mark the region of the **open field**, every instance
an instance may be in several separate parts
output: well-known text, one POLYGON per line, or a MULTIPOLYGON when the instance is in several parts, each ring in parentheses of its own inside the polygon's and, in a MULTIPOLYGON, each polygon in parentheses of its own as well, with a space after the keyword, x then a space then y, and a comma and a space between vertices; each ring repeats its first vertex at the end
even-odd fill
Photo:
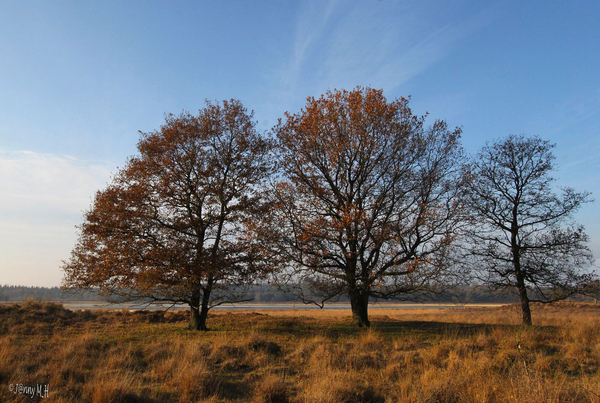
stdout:
MULTIPOLYGON (((115 303, 84 301, 51 301, 43 300, 46 302, 51 302, 63 305, 66 309, 73 310, 94 310, 98 309, 117 310, 127 309, 131 311, 142 310, 188 310, 190 306, 183 304, 163 304, 155 303, 150 305, 131 302, 125 303, 115 303)), ((245 303, 225 304, 213 307, 213 312, 223 310, 248 311, 298 310, 321 310, 321 308, 313 304, 304 304, 300 302, 292 303, 260 303, 249 302, 245 303)), ((377 310, 382 309, 460 309, 472 307, 496 307, 507 305, 506 303, 399 303, 382 302, 384 303, 370 303, 369 308, 377 310)), ((351 310, 350 303, 331 303, 324 306, 322 310, 351 310)), ((0 306, 5 305, 10 305, 31 300, 31 298, 15 301, 0 301, 0 306)))
POLYGON ((379 309, 371 311, 372 329, 365 331, 352 328, 348 310, 303 311, 299 310, 238 311, 216 311, 209 318, 210 333, 186 331, 187 312, 130 311, 70 311, 57 304, 26 302, 20 304, 0 306, 0 402, 39 401, 20 392, 17 386, 32 387, 48 385, 49 398, 40 401, 65 402, 383 402, 600 402, 600 305, 565 303, 552 306, 533 306, 534 328, 521 327, 518 307, 471 307, 463 309, 379 309))
MULTIPOLYGON (((61 303, 66 309, 73 310, 94 310, 99 309, 118 310, 127 309, 131 311, 142 310, 189 310, 189 306, 182 304, 173 305, 171 304, 157 304, 123 303, 113 303, 81 301, 65 302, 56 301, 56 303, 61 303)), ((270 311, 268 312, 283 310, 322 310, 319 307, 313 304, 305 304, 299 302, 295 303, 248 303, 224 304, 213 308, 213 312, 224 310, 245 311, 270 311)), ((466 307, 497 307, 507 304, 497 303, 468 304, 448 303, 391 303, 386 302, 370 304, 369 309, 377 311, 384 309, 462 309, 466 307)), ((345 310, 349 311, 351 307, 349 303, 334 303, 323 306, 323 310, 345 310)), ((18 302, 0 302, 0 305, 10 305, 18 302)))

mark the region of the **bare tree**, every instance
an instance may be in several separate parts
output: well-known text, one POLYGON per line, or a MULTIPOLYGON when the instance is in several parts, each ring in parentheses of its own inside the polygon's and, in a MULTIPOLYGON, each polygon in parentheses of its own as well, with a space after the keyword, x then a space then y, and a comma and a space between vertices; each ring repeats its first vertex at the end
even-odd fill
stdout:
POLYGON ((593 277, 583 269, 593 263, 592 255, 587 245, 588 238, 583 227, 573 222, 572 216, 583 204, 591 201, 587 192, 577 192, 570 188, 563 188, 559 196, 554 192, 551 174, 555 169, 553 151, 554 145, 537 137, 530 137, 511 135, 506 138, 484 146, 470 162, 469 168, 472 179, 469 183, 468 204, 475 217, 467 249, 475 265, 483 269, 479 274, 484 282, 497 288, 516 289, 520 297, 524 324, 532 325, 530 302, 551 302, 563 299, 581 290, 593 277))
POLYGON ((296 114, 287 114, 275 129, 278 138, 282 173, 273 193, 277 205, 264 219, 263 235, 268 239, 274 253, 286 265, 292 282, 300 283, 305 299, 321 304, 344 294, 349 294, 354 319, 358 326, 368 326, 368 298, 401 298, 410 293, 437 290, 449 267, 446 253, 460 223, 461 206, 458 200, 460 179, 460 130, 449 131, 445 122, 437 121, 429 128, 424 128, 424 117, 414 117, 404 97, 388 103, 380 90, 358 88, 352 91, 330 92, 318 99, 309 98, 305 109, 296 114))
POLYGON ((64 264, 64 287, 71 288, 99 287, 104 293, 130 299, 147 299, 189 304, 191 313, 190 329, 205 330, 208 310, 213 306, 240 298, 234 291, 259 275, 267 268, 248 230, 264 206, 262 194, 263 182, 272 172, 271 144, 257 133, 251 116, 239 101, 232 100, 217 104, 207 103, 197 116, 186 113, 176 117, 170 114, 159 131, 143 134, 137 146, 141 155, 131 158, 106 189, 98 192, 91 210, 86 213, 84 222, 80 227, 80 236, 69 261, 64 264))

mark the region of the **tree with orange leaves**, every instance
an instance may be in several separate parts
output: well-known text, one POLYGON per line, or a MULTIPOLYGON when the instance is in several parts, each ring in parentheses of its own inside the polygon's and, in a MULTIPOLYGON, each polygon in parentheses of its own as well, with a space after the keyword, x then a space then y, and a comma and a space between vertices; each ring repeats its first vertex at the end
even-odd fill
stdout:
POLYGON ((130 159, 125 167, 121 169, 107 188, 97 193, 92 207, 85 215, 85 221, 80 227, 80 236, 69 261, 64 263, 65 277, 63 283, 65 288, 83 288, 98 287, 108 295, 118 295, 127 299, 139 299, 188 304, 191 312, 190 329, 206 330, 206 318, 210 308, 221 303, 238 299, 237 289, 263 273, 267 267, 247 229, 264 207, 263 183, 272 172, 271 143, 257 133, 252 117, 239 101, 232 100, 217 104, 207 103, 196 117, 186 112, 178 116, 169 115, 160 130, 142 134, 138 145, 139 155, 130 159))
POLYGON ((301 296, 308 302, 323 303, 345 294, 350 298, 353 317, 358 326, 369 326, 368 311, 369 298, 402 298, 412 293, 435 291, 449 278, 450 261, 447 253, 461 223, 460 172, 462 152, 459 141, 460 129, 449 130, 445 121, 437 121, 430 127, 425 127, 424 118, 413 115, 406 99, 400 98, 388 103, 381 90, 359 87, 354 90, 328 92, 318 99, 308 98, 306 108, 295 114, 287 113, 275 128, 280 152, 281 178, 273 193, 276 207, 264 218, 262 231, 277 256, 287 265, 290 283, 302 283, 301 296))

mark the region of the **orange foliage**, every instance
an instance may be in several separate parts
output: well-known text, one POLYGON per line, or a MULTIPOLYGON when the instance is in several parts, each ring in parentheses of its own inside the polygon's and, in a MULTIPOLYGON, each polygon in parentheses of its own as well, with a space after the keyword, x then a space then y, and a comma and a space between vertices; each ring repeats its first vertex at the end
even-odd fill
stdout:
MULTIPOLYGON (((293 275, 345 282, 348 291, 376 295, 371 284, 381 284, 377 297, 396 296, 401 292, 434 288, 433 273, 440 270, 428 256, 442 253, 444 234, 457 226, 461 212, 451 201, 460 198, 460 129, 449 131, 445 122, 437 121, 429 128, 424 126, 425 117, 414 116, 405 97, 387 101, 382 90, 358 87, 353 90, 330 91, 318 98, 309 97, 305 108, 296 114, 287 113, 274 130, 278 138, 282 171, 281 183, 275 187, 276 208, 264 219, 270 241, 277 243, 279 252, 301 270, 293 275)), ((340 293, 339 287, 332 287, 331 293, 340 293)))
MULTIPOLYGON (((131 158, 106 189, 99 191, 80 228, 80 236, 71 258, 63 267, 65 273, 64 286, 74 288, 99 287, 107 293, 129 298, 149 297, 158 300, 188 303, 196 312, 201 305, 204 315, 213 300, 212 294, 222 284, 243 284, 266 268, 252 238, 252 225, 264 207, 262 193, 263 183, 272 171, 271 144, 257 133, 252 118, 240 102, 234 100, 216 104, 207 103, 197 116, 186 113, 177 116, 169 115, 160 130, 142 134, 138 146, 140 155, 131 158)), ((219 291, 220 299, 231 290, 225 289, 219 291)))

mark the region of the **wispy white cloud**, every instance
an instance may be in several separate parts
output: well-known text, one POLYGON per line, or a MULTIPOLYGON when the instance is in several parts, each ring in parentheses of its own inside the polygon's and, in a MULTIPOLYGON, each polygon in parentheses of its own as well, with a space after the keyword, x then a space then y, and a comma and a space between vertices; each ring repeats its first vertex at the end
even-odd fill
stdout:
POLYGON ((2 283, 36 285, 58 285, 62 274, 59 269, 61 260, 67 258, 76 238, 76 231, 74 226, 82 220, 82 212, 90 206, 95 192, 106 186, 114 167, 105 162, 92 162, 80 160, 72 157, 37 153, 29 151, 0 151, 0 278, 2 283))
POLYGON ((538 135, 557 144, 554 154, 556 155, 558 171, 554 173, 558 186, 572 187, 578 191, 589 191, 597 202, 585 205, 574 216, 576 221, 585 225, 587 232, 590 236, 590 246, 596 258, 600 258, 600 223, 597 212, 600 193, 600 87, 592 87, 585 91, 569 96, 556 103, 553 108, 533 117, 524 129, 525 133, 538 135))
POLYGON ((600 88, 596 87, 588 89, 585 93, 579 92, 572 96, 565 98, 561 102, 556 104, 550 114, 544 113, 540 116, 532 120, 528 128, 532 130, 543 132, 545 136, 556 137, 562 137, 566 132, 580 131, 584 125, 586 129, 592 127, 596 132, 600 127, 600 88))
POLYGON ((290 60, 284 75, 284 87, 294 87, 298 85, 298 80, 310 54, 321 41, 330 22, 330 19, 340 2, 339 0, 335 0, 327 2, 313 2, 305 3, 298 16, 295 27, 296 31, 295 36, 295 40, 290 60))
POLYGON ((293 50, 290 55, 289 63, 282 71, 280 82, 283 94, 307 93, 305 95, 317 95, 327 89, 340 88, 351 88, 357 85, 367 85, 392 91, 407 81, 416 76, 447 55, 462 38, 476 31, 491 21, 491 13, 483 12, 459 21, 449 20, 434 14, 436 9, 421 2, 352 2, 333 1, 329 2, 308 2, 299 7, 293 50))
POLYGON ((529 122, 525 131, 530 134, 536 134, 557 143, 556 155, 563 183, 588 189, 597 195, 600 189, 600 88, 596 87, 566 98, 556 104, 550 112, 536 117, 529 122))
POLYGON ((88 204, 98 187, 104 185, 110 177, 109 163, 84 161, 68 156, 59 156, 28 151, 0 151, 0 185, 2 189, 2 198, 0 198, 0 211, 11 209, 18 211, 31 211, 32 206, 43 206, 61 213, 71 213, 88 204))

